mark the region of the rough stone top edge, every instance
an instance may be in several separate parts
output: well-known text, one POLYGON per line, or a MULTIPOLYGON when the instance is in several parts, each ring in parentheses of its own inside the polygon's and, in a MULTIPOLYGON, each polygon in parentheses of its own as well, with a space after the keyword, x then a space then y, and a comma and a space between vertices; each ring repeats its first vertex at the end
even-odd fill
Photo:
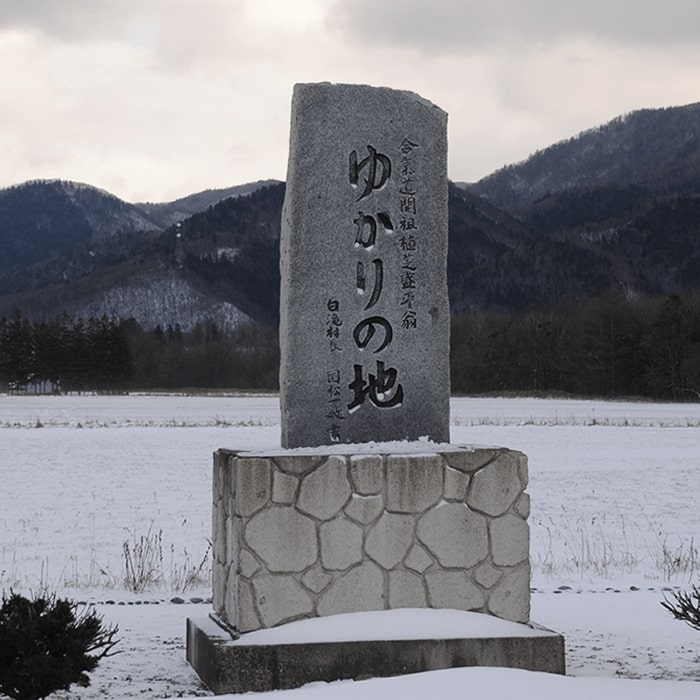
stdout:
POLYGON ((414 100, 424 106, 428 108, 437 110, 447 116, 447 112, 437 105, 428 99, 413 91, 385 86, 374 86, 367 84, 341 83, 335 83, 328 81, 308 83, 294 83, 293 90, 295 96, 300 90, 327 87, 332 87, 342 89, 359 89, 363 90, 367 89, 379 91, 385 91, 401 95, 414 100))
POLYGON ((437 443, 426 441, 393 441, 385 442, 352 443, 287 449, 279 447, 256 450, 238 450, 220 449, 218 452, 249 458, 304 457, 319 457, 342 456, 362 457, 366 456, 407 455, 418 457, 425 456, 433 456, 446 453, 471 452, 489 450, 517 452, 506 447, 475 445, 456 445, 449 443, 437 443))

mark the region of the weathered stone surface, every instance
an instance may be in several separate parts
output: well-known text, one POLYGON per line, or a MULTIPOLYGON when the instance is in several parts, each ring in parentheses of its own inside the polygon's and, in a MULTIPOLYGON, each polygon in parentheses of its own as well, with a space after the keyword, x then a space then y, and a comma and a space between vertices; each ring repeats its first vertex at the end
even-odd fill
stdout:
POLYGON ((457 567, 470 568, 485 558, 488 553, 486 518, 469 510, 464 504, 448 503, 430 511, 419 519, 417 531, 418 538, 444 567, 457 567))
POLYGON ((510 454, 517 460, 518 464, 519 476, 524 490, 527 486, 529 477, 527 456, 524 453, 515 451, 510 451, 510 454))
POLYGON ((493 562, 498 566, 514 566, 527 559, 529 554, 529 528, 525 520, 513 514, 507 514, 489 522, 489 527, 491 543, 491 550, 493 562))
POLYGON ((447 607, 488 610, 501 617, 522 621, 529 615, 529 533, 525 516, 529 513, 529 496, 522 491, 506 498, 491 482, 505 476, 505 481, 522 489, 527 464, 524 455, 506 450, 445 451, 444 455, 467 453, 474 464, 495 456, 487 465, 475 471, 465 468, 465 460, 456 460, 464 469, 448 466, 446 456, 397 452, 393 455, 337 454, 330 448, 328 454, 290 454, 282 459, 289 471, 278 470, 276 453, 238 455, 235 460, 254 464, 256 460, 268 460, 270 477, 259 479, 266 469, 253 469, 248 482, 252 496, 249 509, 262 508, 249 517, 236 516, 236 469, 217 465, 216 478, 230 481, 227 488, 216 483, 214 491, 223 495, 214 510, 213 602, 215 611, 242 632, 298 618, 343 611, 379 609, 389 606, 447 607), (413 482, 408 490, 387 485, 387 477, 400 478, 405 472, 413 482), (473 510, 463 500, 465 490, 467 499, 493 511, 507 510, 496 516, 473 510), (386 508, 390 497, 394 507, 417 509, 407 513, 386 508), (425 469, 414 474, 406 464, 410 461, 425 469), (232 517, 225 517, 224 502, 230 502, 232 517), (281 599, 271 604, 267 597, 269 592, 281 599), (357 494, 357 489, 377 492, 369 495, 357 494), (256 477, 264 486, 255 489, 256 477))
POLYGON ((452 571, 436 570, 425 573, 425 579, 428 590, 429 606, 436 608, 450 608, 462 610, 480 610, 483 606, 485 601, 484 594, 469 578, 465 571, 452 571))
POLYGON ((240 545, 240 536, 241 520, 239 517, 231 516, 226 519, 225 527, 226 561, 231 562, 236 560, 237 555, 240 545))
POLYGON ((449 467, 446 467, 444 477, 444 498, 449 501, 463 501, 465 500, 469 483, 469 475, 449 467))
POLYGON ((385 512, 371 528, 365 540, 365 550, 368 556, 386 569, 390 569, 396 566, 406 555, 414 541, 414 521, 411 516, 385 512))
POLYGON ((333 579, 332 575, 325 572, 318 567, 314 567, 303 574, 301 578, 303 585, 314 593, 317 594, 324 590, 329 585, 333 579))
POLYGON ((268 502, 271 496, 271 466, 268 459, 260 458, 254 458, 238 456, 233 463, 235 487, 236 514, 246 518, 261 510, 268 502))
POLYGON ((345 517, 339 517, 327 522, 322 523, 320 527, 321 561, 323 567, 328 570, 344 570, 361 561, 363 557, 362 549, 363 535, 363 529, 345 517))
POLYGON ((443 492, 443 461, 439 455, 389 455, 386 459, 386 488, 387 510, 394 512, 407 513, 421 513, 439 501, 443 492))
POLYGON ((347 516, 364 525, 374 522, 384 510, 384 498, 380 495, 374 496, 353 496, 345 508, 344 511, 347 516))
POLYGON ((327 615, 349 612, 356 612, 372 610, 380 610, 385 608, 384 587, 384 577, 381 569, 374 563, 367 561, 351 570, 341 578, 335 581, 321 596, 318 605, 318 614, 327 615))
POLYGON ((530 497, 529 493, 522 493, 520 497, 515 504, 514 507, 515 512, 525 519, 529 518, 531 508, 530 497))
POLYGON ((213 462, 214 481, 213 488, 213 499, 215 503, 219 502, 230 493, 230 483, 231 465, 233 457, 236 453, 226 450, 218 450, 214 453, 213 462))
POLYGON ((273 503, 282 504, 292 504, 296 496, 299 484, 299 479, 295 476, 276 470, 273 472, 272 495, 272 499, 273 503))
POLYGON ((500 579, 503 574, 501 570, 497 569, 487 562, 483 562, 474 572, 474 577, 477 583, 487 589, 492 587, 500 579))
POLYGON ((235 617, 240 615, 239 606, 239 596, 238 579, 235 562, 232 562, 228 567, 226 574, 226 581, 224 590, 225 602, 225 609, 235 617))
MULTIPOLYGON (((540 628, 538 636, 530 636, 530 631, 518 624, 505 636, 474 635, 473 630, 467 631, 468 637, 460 639, 397 639, 319 643, 312 640, 291 644, 247 645, 243 639, 234 645, 213 619, 204 616, 187 620, 187 659, 207 687, 218 696, 231 694, 235 697, 263 698, 262 693, 315 684, 320 688, 288 693, 289 697, 315 696, 319 698, 371 695, 363 688, 347 681, 407 675, 404 686, 413 686, 411 674, 468 666, 512 668, 548 674, 565 673, 565 642, 563 636, 540 628)), ((387 692, 382 697, 404 699, 420 696, 462 698, 545 698, 561 697, 570 683, 542 677, 541 685, 564 686, 564 691, 534 694, 514 686, 510 692, 496 690, 497 684, 485 690, 466 684, 462 692, 444 693, 437 684, 432 692, 387 692)), ((523 684, 532 685, 540 682, 534 678, 523 684)), ((285 695, 267 694, 274 698, 285 695)), ((683 695, 689 700, 689 691, 683 695)), ((507 681, 500 681, 502 688, 507 681)))
POLYGON ((500 450, 493 448, 462 448, 464 449, 447 451, 442 454, 449 466, 465 473, 471 473, 481 468, 495 458, 500 450))
POLYGON ((528 622, 530 613, 530 572, 529 563, 525 562, 516 569, 504 574, 503 579, 489 592, 488 610, 498 617, 516 622, 528 622))
POLYGON ((384 485, 384 476, 383 461, 381 455, 359 455, 350 457, 350 477, 354 487, 355 493, 362 495, 372 495, 380 493, 384 485))
POLYGON ((226 594, 227 573, 228 567, 220 562, 214 561, 212 565, 212 604, 215 611, 220 612, 226 610, 225 592, 226 594))
POLYGON ((427 606, 427 601, 425 589, 422 579, 419 575, 405 570, 396 570, 388 572, 389 590, 389 608, 396 608, 406 607, 415 608, 423 608, 427 606))
POLYGON ((290 508, 278 506, 259 513, 250 520, 245 529, 244 537, 247 544, 266 565, 271 572, 301 572, 317 560, 317 535, 314 521, 290 508))
POLYGON ((499 516, 506 512, 518 497, 523 489, 520 479, 520 462, 516 453, 508 452, 502 452, 497 459, 473 475, 467 499, 470 507, 491 516, 499 516))
POLYGON ((350 496, 352 491, 347 474, 347 466, 344 458, 336 456, 331 456, 313 472, 304 477, 300 489, 297 504, 299 510, 321 520, 327 520, 337 515, 350 496))
MULTIPOLYGON (((237 584, 238 601, 239 609, 237 624, 238 630, 242 633, 258 629, 262 626, 257 614, 255 607, 254 596, 251 585, 239 577, 237 584)), ((231 619, 228 607, 229 615, 227 622, 235 627, 236 625, 236 619, 231 619)))
POLYGON ((263 627, 271 627, 286 621, 311 614, 313 610, 313 601, 311 597, 291 576, 279 575, 268 575, 257 577, 253 582, 253 587, 263 627))
POLYGON ((239 567, 241 575, 247 578, 251 577, 261 569, 261 566, 257 559, 246 549, 241 549, 239 556, 239 567))
POLYGON ((212 523, 213 531, 219 535, 214 538, 213 547, 213 555, 215 560, 222 561, 226 561, 227 553, 227 518, 223 507, 216 507, 212 512, 212 523))
POLYGON ((425 549, 420 544, 414 544, 405 560, 405 565, 409 568, 417 572, 422 573, 432 565, 434 561, 425 549))
POLYGON ((308 456, 296 455, 286 457, 282 455, 275 455, 273 460, 279 469, 287 473, 300 476, 308 473, 317 467, 323 459, 315 455, 308 456))
POLYGON ((280 386, 283 448, 326 444, 428 438, 438 442, 449 442, 449 313, 446 279, 447 225, 446 113, 413 93, 365 85, 296 84, 293 98, 289 164, 281 234, 280 386))

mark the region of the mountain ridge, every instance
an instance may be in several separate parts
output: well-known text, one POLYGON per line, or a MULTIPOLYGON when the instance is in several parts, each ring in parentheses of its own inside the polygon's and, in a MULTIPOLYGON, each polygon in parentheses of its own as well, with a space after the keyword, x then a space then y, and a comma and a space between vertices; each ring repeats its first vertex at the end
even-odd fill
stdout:
POLYGON ((477 195, 484 196, 497 206, 513 211, 542 197, 576 187, 597 187, 610 184, 625 185, 645 182, 666 193, 683 192, 697 189, 697 175, 700 170, 700 102, 682 106, 639 110, 617 117, 604 124, 587 130, 535 152, 525 160, 504 167, 474 183, 463 184, 465 188, 477 195))
MULTIPOLYGON (((669 295, 700 286, 700 102, 684 106, 631 113, 535 153, 526 161, 506 167, 468 186, 450 184, 448 281, 453 315, 482 308, 512 312, 519 309, 585 300, 614 288, 631 297, 637 294, 669 295)), ((0 252, 8 252, 0 271, 0 318, 16 306, 38 318, 61 312, 63 302, 74 313, 133 313, 145 327, 172 322, 178 313, 198 318, 206 298, 221 328, 231 328, 239 317, 274 326, 277 320, 279 299, 279 235, 284 183, 267 180, 216 190, 208 190, 164 204, 130 204, 88 185, 58 181, 31 182, 0 191, 0 252), (181 296, 180 306, 166 293, 159 311, 156 294, 146 303, 142 279, 181 296), (181 309, 174 317, 167 306, 181 309)), ((184 317, 177 322, 185 329, 190 322, 184 317)))
POLYGON ((158 203, 136 203, 135 206, 159 222, 164 228, 182 221, 190 216, 231 197, 245 196, 260 188, 274 184, 279 184, 279 180, 267 179, 226 188, 208 189, 185 196, 168 202, 158 203))

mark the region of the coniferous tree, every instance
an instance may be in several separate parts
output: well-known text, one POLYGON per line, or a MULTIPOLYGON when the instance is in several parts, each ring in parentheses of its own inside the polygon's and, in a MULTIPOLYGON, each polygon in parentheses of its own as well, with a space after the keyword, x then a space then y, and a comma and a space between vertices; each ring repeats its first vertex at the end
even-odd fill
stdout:
POLYGON ((92 610, 80 612, 75 604, 68 600, 42 596, 29 599, 12 592, 8 598, 3 595, 0 607, 0 693, 16 700, 39 700, 58 690, 68 690, 73 683, 86 688, 90 682, 88 673, 94 670, 101 659, 114 654, 118 628, 103 626, 102 619, 92 610))

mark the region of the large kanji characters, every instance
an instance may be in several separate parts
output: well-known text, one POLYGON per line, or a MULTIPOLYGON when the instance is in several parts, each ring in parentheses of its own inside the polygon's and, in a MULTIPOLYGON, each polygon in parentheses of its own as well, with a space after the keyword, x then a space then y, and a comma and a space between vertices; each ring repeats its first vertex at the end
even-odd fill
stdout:
MULTIPOLYGON (((391 234, 394 230, 390 215, 380 210, 371 214, 359 210, 353 220, 356 227, 354 245, 360 257, 356 264, 356 288, 359 296, 366 297, 372 289, 362 311, 368 311, 379 303, 383 289, 384 279, 384 262, 381 256, 381 243, 378 239, 378 233, 391 234), (379 255, 371 260, 365 258, 368 251, 374 254, 375 248, 379 255)), ((386 366, 383 360, 375 358, 376 368, 374 373, 368 371, 366 380, 364 364, 353 364, 354 379, 347 386, 354 393, 347 409, 353 411, 360 407, 367 398, 376 408, 391 408, 401 405, 404 397, 403 384, 397 383, 398 369, 386 366)), ((378 151, 373 146, 367 145, 368 155, 359 161, 356 149, 351 152, 349 158, 349 184, 361 191, 357 201, 367 198, 376 190, 382 189, 391 178, 392 166, 390 157, 378 151), (365 179, 361 186, 361 175, 365 179)), ((377 354, 389 347, 394 337, 393 329, 389 320, 380 314, 362 318, 355 326, 352 335, 356 347, 377 354)))

